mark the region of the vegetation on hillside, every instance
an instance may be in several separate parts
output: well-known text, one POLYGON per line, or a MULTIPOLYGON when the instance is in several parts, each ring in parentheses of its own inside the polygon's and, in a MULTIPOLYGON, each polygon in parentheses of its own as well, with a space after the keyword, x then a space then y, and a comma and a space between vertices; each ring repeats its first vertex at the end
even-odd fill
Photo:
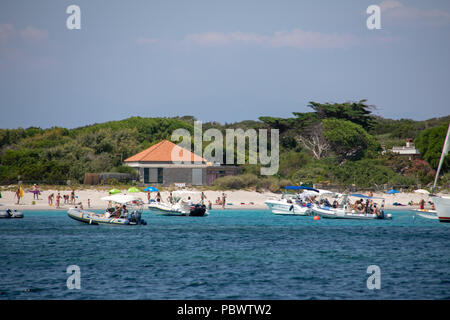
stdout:
MULTIPOLYGON (((311 112, 300 113, 294 112, 291 118, 260 117, 258 121, 245 121, 228 124, 213 122, 203 123, 203 131, 214 127, 225 135, 226 129, 278 129, 280 134, 280 166, 276 176, 266 177, 260 175, 259 165, 244 165, 244 174, 238 177, 226 177, 216 180, 216 186, 227 188, 249 188, 276 190, 290 183, 326 183, 346 186, 353 185, 366 188, 376 188, 385 184, 394 185, 426 185, 432 183, 449 122, 450 116, 422 121, 386 119, 372 115, 373 107, 362 101, 335 104, 310 102, 311 112), (412 161, 394 154, 381 152, 383 146, 388 149, 395 145, 404 145, 406 137, 414 140, 423 158, 412 161)), ((163 139, 169 139, 174 129, 183 128, 193 133, 194 116, 171 118, 148 118, 134 117, 118 121, 113 121, 72 129, 55 127, 47 129, 36 128, 0 129, 0 183, 12 183, 18 179, 43 183, 64 183, 68 180, 82 184, 85 173, 114 172, 133 172, 131 168, 122 165, 124 159, 163 139)), ((442 170, 441 185, 449 182, 450 157, 447 157, 442 170)))

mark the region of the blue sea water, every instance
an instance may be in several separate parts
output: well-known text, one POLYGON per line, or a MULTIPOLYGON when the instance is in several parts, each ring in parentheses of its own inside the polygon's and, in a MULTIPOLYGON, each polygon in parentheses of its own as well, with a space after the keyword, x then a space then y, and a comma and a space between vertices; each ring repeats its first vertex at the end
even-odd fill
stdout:
POLYGON ((24 219, 0 219, 0 299, 450 299, 450 225, 418 217, 413 212, 403 211, 391 211, 394 217, 392 221, 322 220, 316 221, 309 217, 274 216, 268 210, 227 210, 212 211, 209 217, 167 217, 145 212, 146 226, 97 226, 82 224, 67 217, 66 211, 26 211, 24 219), (81 289, 68 290, 66 283, 68 276, 65 269, 70 265, 78 265, 81 270, 81 289), (370 265, 378 265, 381 271, 381 290, 368 290, 366 283, 369 276, 366 269, 370 265))

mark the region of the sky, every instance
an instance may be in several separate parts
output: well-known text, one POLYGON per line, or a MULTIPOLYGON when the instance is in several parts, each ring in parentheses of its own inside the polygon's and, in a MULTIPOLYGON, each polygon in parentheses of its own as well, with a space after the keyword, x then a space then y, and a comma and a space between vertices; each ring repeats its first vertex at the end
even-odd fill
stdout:
POLYGON ((245 120, 257 120, 259 116, 291 117, 293 112, 309 112, 308 101, 327 103, 366 100, 376 107, 374 113, 387 118, 423 120, 450 114, 450 63, 450 1, 342 0, 289 1, 285 0, 180 0, 176 1, 62 0, 1 0, 0 5, 0 128, 61 126, 71 128, 134 116, 149 117, 167 117, 193 115, 199 120, 227 123, 245 120), (81 29, 68 29, 66 23, 70 15, 65 11, 70 4, 79 6, 81 13, 81 29), (371 4, 381 8, 381 29, 368 29, 366 22, 370 15, 366 11, 371 4))

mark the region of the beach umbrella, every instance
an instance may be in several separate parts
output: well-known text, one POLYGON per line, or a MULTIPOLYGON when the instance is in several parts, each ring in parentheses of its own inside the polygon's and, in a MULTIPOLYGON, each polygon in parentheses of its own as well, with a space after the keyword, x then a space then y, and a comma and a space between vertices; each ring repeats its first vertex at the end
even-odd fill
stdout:
POLYGON ((141 192, 138 188, 134 187, 132 187, 128 189, 127 192, 132 193, 141 192))
POLYGON ((152 186, 145 188, 144 191, 149 192, 147 191, 154 192, 158 192, 160 191, 156 188, 152 186))
POLYGON ((113 195, 114 194, 121 193, 121 191, 117 189, 113 188, 114 189, 109 190, 109 194, 113 195))
POLYGON ((400 193, 400 191, 393 189, 390 190, 386 193, 389 194, 393 194, 400 193))
POLYGON ((416 193, 426 194, 427 195, 431 193, 424 189, 419 189, 414 191, 416 193))

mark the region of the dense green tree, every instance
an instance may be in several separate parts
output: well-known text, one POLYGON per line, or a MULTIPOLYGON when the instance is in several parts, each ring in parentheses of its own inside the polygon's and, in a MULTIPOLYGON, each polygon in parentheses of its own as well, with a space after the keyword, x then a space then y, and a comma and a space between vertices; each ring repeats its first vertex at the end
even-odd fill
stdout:
POLYGON ((330 144, 331 149, 343 160, 358 160, 362 158, 367 150, 372 151, 376 151, 380 150, 379 143, 359 125, 347 120, 331 119, 326 119, 322 121, 323 127, 323 134, 324 136, 330 144))
MULTIPOLYGON (((420 135, 415 139, 415 145, 418 149, 423 159, 427 161, 431 166, 432 168, 437 169, 441 155, 444 143, 449 125, 449 122, 440 126, 432 128, 422 131, 420 135)), ((441 169, 443 173, 450 168, 450 155, 447 155, 441 169)))
POLYGON ((338 119, 347 120, 357 124, 363 127, 364 129, 369 130, 375 126, 376 122, 375 117, 371 114, 374 107, 366 104, 366 100, 361 100, 358 102, 332 103, 334 104, 326 103, 324 104, 311 101, 308 106, 313 109, 316 113, 319 119, 327 119, 334 118, 338 119))

